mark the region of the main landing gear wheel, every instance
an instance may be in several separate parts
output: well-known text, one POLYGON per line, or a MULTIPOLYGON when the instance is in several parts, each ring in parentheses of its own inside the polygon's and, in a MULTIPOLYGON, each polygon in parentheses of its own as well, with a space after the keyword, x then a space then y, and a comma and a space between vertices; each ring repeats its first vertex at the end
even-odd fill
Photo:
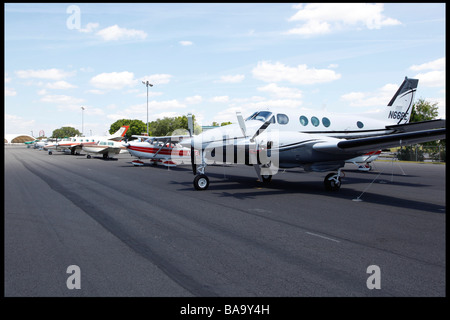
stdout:
POLYGON ((264 183, 270 183, 272 179, 272 175, 261 175, 262 181, 264 183))
POLYGON ((48 151, 48 154, 51 155, 52 155, 52 151, 48 151))
POLYGON ((87 158, 90 159, 91 157, 91 155, 87 155, 87 158))
POLYGON ((108 159, 108 154, 104 153, 106 154, 103 154, 103 159, 106 159, 104 160, 108 159))
POLYGON ((337 191, 340 189, 341 185, 341 180, 340 176, 336 173, 331 173, 327 175, 324 180, 325 189, 328 191, 337 191))
POLYGON ((193 183, 196 190, 206 190, 209 186, 209 180, 207 176, 203 174, 202 174, 195 176, 193 183))

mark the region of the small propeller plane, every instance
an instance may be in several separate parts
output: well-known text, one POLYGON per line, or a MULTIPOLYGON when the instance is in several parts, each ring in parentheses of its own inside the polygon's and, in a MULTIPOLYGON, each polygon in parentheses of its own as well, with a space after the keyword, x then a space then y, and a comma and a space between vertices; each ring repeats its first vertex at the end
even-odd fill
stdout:
POLYGON ((376 151, 372 151, 365 154, 345 161, 347 163, 352 163, 357 166, 359 171, 368 171, 372 170, 372 167, 371 162, 375 161, 379 156, 381 154, 382 150, 378 150, 376 151))
POLYGON ((104 160, 105 159, 113 158, 116 154, 123 153, 127 152, 123 146, 121 142, 129 128, 129 126, 122 126, 118 131, 111 135, 107 136, 103 136, 91 138, 89 139, 94 140, 94 143, 83 143, 81 146, 82 150, 87 153, 87 159, 91 158, 91 154, 101 154, 104 160))
MULTIPOLYGON (((80 154, 82 149, 89 146, 93 146, 97 145, 100 141, 111 140, 121 140, 125 134, 129 127, 130 126, 122 126, 118 131, 111 135, 107 136, 100 136, 84 137, 74 136, 76 137, 63 138, 62 140, 47 144, 44 149, 48 149, 48 154, 51 155, 53 150, 62 151, 66 150, 70 150, 72 155, 75 154, 80 154)), ((94 149, 90 151, 93 153, 97 153, 95 152, 101 149, 105 149, 104 148, 94 149)))
POLYGON ((257 111, 244 120, 241 113, 237 112, 237 123, 209 130, 194 136, 192 114, 188 115, 189 131, 191 138, 181 141, 181 145, 191 149, 191 162, 194 175, 194 187, 198 190, 206 190, 209 186, 209 180, 205 173, 207 165, 214 162, 239 163, 253 166, 260 181, 269 183, 279 168, 301 167, 307 172, 330 172, 324 179, 325 190, 336 191, 341 188, 341 171, 346 161, 376 150, 442 139, 446 138, 445 119, 409 123, 414 97, 418 83, 418 79, 405 78, 401 85, 380 116, 351 114, 341 115, 326 113, 322 111, 304 112, 273 112, 269 110, 257 111), (199 150, 200 157, 195 156, 194 150, 199 150))
POLYGON ((143 166, 144 162, 140 159, 149 159, 155 165, 161 163, 169 168, 185 162, 190 163, 190 148, 182 147, 179 142, 184 138, 190 138, 190 135, 168 136, 164 136, 156 137, 133 135, 134 138, 139 138, 136 140, 127 142, 123 144, 131 155, 137 157, 138 159, 132 161, 133 166, 143 166))

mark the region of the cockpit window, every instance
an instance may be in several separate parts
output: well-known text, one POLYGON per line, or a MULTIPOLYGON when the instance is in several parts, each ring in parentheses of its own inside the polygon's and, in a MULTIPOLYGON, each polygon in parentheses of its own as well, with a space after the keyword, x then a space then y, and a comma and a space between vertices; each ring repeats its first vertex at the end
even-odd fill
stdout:
POLYGON ((278 123, 284 125, 288 123, 289 121, 289 119, 287 115, 283 114, 277 114, 277 119, 278 123))
MULTIPOLYGON (((264 122, 265 122, 269 119, 272 114, 272 112, 266 111, 259 111, 261 112, 256 112, 246 119, 246 121, 249 120, 258 120, 264 122)), ((275 119, 273 118, 269 120, 273 123, 275 122, 275 119)))

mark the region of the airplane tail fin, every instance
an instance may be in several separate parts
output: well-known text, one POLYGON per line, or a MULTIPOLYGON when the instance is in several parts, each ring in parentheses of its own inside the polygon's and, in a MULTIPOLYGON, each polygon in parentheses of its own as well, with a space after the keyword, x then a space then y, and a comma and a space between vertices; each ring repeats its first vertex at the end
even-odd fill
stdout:
POLYGON ((419 79, 412 79, 405 77, 403 82, 391 100, 388 104, 386 110, 386 118, 390 124, 394 124, 399 125, 408 123, 410 119, 413 103, 415 94, 418 84, 419 79))
POLYGON ((110 135, 108 139, 110 140, 119 141, 122 139, 128 130, 129 128, 129 126, 122 126, 118 131, 111 135, 110 135))

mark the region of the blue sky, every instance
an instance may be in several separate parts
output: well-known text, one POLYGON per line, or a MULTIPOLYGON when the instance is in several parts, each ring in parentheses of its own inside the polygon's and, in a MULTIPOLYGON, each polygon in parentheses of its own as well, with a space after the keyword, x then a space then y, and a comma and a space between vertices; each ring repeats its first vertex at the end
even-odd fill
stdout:
POLYGON ((6 3, 5 9, 5 134, 21 133, 38 135, 41 129, 48 136, 61 126, 73 126, 82 132, 82 120, 85 135, 104 135, 114 121, 122 118, 147 120, 147 88, 141 81, 150 80, 148 117, 150 121, 167 116, 194 114, 200 124, 209 125, 213 122, 236 121, 235 111, 241 111, 244 117, 262 108, 283 108, 291 110, 323 110, 339 113, 355 113, 376 112, 385 106, 406 76, 420 79, 416 97, 438 104, 441 118, 445 118, 445 3, 413 3, 357 4, 233 3, 192 4, 188 3, 134 4, 49 3, 39 4, 6 3))

